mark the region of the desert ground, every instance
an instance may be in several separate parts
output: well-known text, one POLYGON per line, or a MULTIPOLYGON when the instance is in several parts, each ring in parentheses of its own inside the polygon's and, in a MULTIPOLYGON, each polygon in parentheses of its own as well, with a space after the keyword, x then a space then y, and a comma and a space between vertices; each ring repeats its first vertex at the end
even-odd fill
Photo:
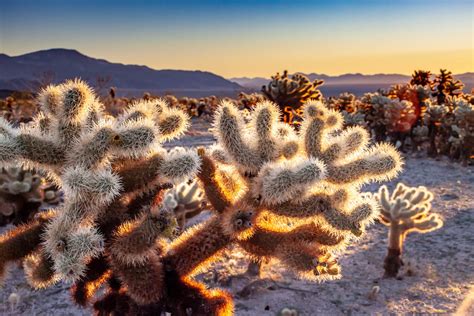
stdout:
MULTIPOLYGON (((405 167, 401 176, 390 183, 390 190, 399 181, 411 186, 425 185, 434 193, 433 212, 441 214, 444 219, 444 226, 439 230, 426 234, 413 233, 407 237, 403 254, 405 265, 397 279, 383 279, 383 261, 386 253, 387 237, 387 228, 379 223, 372 224, 365 236, 347 249, 340 257, 343 277, 339 280, 316 283, 298 279, 293 275, 285 272, 279 264, 271 262, 264 265, 260 279, 244 274, 249 261, 245 254, 237 248, 228 250, 220 261, 212 265, 207 272, 197 277, 212 285, 229 290, 235 297, 235 315, 275 315, 285 308, 295 309, 302 315, 376 315, 413 313, 434 314, 454 314, 474 289, 474 231, 472 227, 474 223, 474 168, 450 162, 447 158, 433 159, 408 155, 405 159, 405 167)), ((37 291, 29 287, 19 266, 13 266, 5 283, 0 289, 0 315, 91 315, 92 309, 82 309, 74 305, 69 297, 68 284, 59 284, 49 289, 37 291), (12 293, 18 294, 18 302, 10 303, 9 298, 12 293)), ((202 119, 193 121, 193 126, 186 136, 172 144, 183 146, 207 146, 213 142, 208 123, 202 119)), ((465 311, 460 313, 474 315, 474 309, 465 303, 465 311)), ((379 185, 375 183, 365 189, 375 193, 379 185)), ((5 226, 0 232, 10 228, 5 226)), ((204 219, 206 213, 199 216, 204 219)))

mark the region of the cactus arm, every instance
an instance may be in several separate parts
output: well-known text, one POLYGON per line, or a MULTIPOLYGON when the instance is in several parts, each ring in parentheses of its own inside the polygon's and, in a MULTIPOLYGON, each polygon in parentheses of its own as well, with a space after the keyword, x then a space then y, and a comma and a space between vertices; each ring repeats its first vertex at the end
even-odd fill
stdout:
POLYGON ((71 294, 74 301, 77 304, 85 307, 103 284, 105 282, 110 278, 111 274, 109 270, 109 266, 104 255, 91 260, 87 266, 87 271, 85 276, 81 279, 75 282, 71 290, 71 294))
POLYGON ((45 231, 48 220, 55 215, 52 213, 48 213, 27 224, 16 227, 4 235, 0 237, 0 281, 4 277, 6 266, 9 262, 17 261, 24 258, 35 251, 41 245, 41 236, 45 231))
POLYGON ((198 157, 193 151, 181 151, 173 153, 154 154, 145 159, 133 161, 129 161, 125 164, 118 164, 114 166, 114 170, 121 180, 124 192, 130 192, 138 190, 142 190, 147 187, 151 183, 155 183, 160 180, 164 182, 172 182, 174 183, 182 181, 185 177, 192 177, 194 173, 198 170, 200 162, 198 157))
POLYGON ((295 196, 303 193, 310 187, 317 185, 325 176, 325 167, 323 163, 316 159, 311 158, 307 160, 297 161, 289 161, 285 164, 276 166, 270 164, 262 169, 260 179, 262 186, 260 190, 263 200, 267 204, 281 203, 290 200, 295 196))
POLYGON ((159 117, 158 121, 158 125, 160 133, 160 140, 167 141, 173 139, 183 134, 187 129, 189 125, 189 117, 183 112, 177 109, 173 109, 167 108, 159 117))
POLYGON ((54 271, 54 263, 50 257, 41 249, 37 252, 33 254, 26 257, 23 262, 23 267, 25 271, 26 279, 29 285, 36 289, 40 289, 45 288, 50 286, 58 281, 58 279, 54 271))
POLYGON ((272 131, 273 127, 277 124, 280 114, 277 109, 272 103, 268 102, 265 102, 258 104, 254 111, 254 115, 250 124, 255 130, 258 140, 258 155, 260 159, 264 162, 271 160, 275 156, 277 149, 277 145, 273 136, 272 131))
POLYGON ((431 214, 419 220, 415 220, 408 222, 403 225, 403 229, 408 233, 410 232, 414 232, 425 233, 433 231, 442 227, 443 226, 443 222, 441 218, 438 214, 431 214))
POLYGON ((17 152, 19 156, 35 163, 51 166, 57 166, 64 162, 65 158, 65 154, 63 150, 53 142, 49 140, 39 138, 33 135, 27 134, 20 134, 13 139, 16 148, 12 152, 17 152))
POLYGON ((364 128, 360 127, 350 127, 345 130, 339 135, 333 138, 330 142, 334 143, 328 147, 322 154, 322 160, 328 163, 331 163, 336 160, 344 158, 349 155, 353 155, 357 154, 363 150, 367 147, 369 141, 369 137, 368 133, 364 128))
POLYGON ((266 206, 272 213, 283 216, 299 218, 307 218, 317 216, 317 215, 321 216, 333 227, 340 230, 349 230, 356 235, 361 234, 360 229, 361 223, 371 219, 376 212, 376 207, 371 203, 363 203, 357 206, 348 214, 340 209, 333 196, 322 194, 314 194, 300 203, 296 203, 286 202, 278 205, 266 206))
POLYGON ((342 184, 361 181, 365 182, 385 180, 389 179, 397 175, 401 169, 402 163, 400 156, 394 149, 394 148, 386 144, 376 145, 369 149, 365 157, 359 158, 351 162, 338 165, 329 165, 327 168, 327 181, 336 184, 342 184))
POLYGON ((156 254, 156 239, 167 234, 171 228, 171 219, 169 214, 158 206, 161 202, 164 193, 160 192, 158 197, 153 201, 158 204, 151 206, 149 212, 142 215, 139 219, 122 224, 118 229, 113 241, 109 249, 113 256, 126 264, 133 264, 142 263, 148 260, 151 254, 156 254))
POLYGON ((259 165, 259 160, 255 153, 243 140, 242 135, 246 128, 242 119, 237 109, 230 103, 223 102, 223 105, 216 114, 216 124, 215 128, 217 133, 216 135, 219 142, 230 155, 234 161, 238 163, 241 167, 252 170, 256 170, 259 165))
POLYGON ((198 172, 198 177, 202 183, 206 196, 210 203, 213 207, 218 213, 222 213, 227 208, 231 205, 230 201, 227 197, 225 193, 224 188, 221 187, 216 178, 216 167, 213 161, 205 154, 205 150, 201 147, 198 151, 199 156, 201 157, 202 163, 201 169, 199 173, 198 172))
POLYGON ((223 229, 219 217, 215 216, 204 223, 192 227, 188 229, 174 241, 170 245, 168 253, 164 258, 164 262, 169 262, 180 276, 183 277, 196 274, 204 268, 212 259, 215 256, 227 247, 231 242, 231 238, 223 229))
POLYGON ((112 270, 117 273, 118 278, 127 286, 127 293, 137 304, 144 305, 160 302, 163 296, 165 288, 164 276, 165 274, 164 267, 158 255, 150 251, 150 255, 144 261, 132 263, 127 263, 122 261, 111 253, 110 260, 112 270))

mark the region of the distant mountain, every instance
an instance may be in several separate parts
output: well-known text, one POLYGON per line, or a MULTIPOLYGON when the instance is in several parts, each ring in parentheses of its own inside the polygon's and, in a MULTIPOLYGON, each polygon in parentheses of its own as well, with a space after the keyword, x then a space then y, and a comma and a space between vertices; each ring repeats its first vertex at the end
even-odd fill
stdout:
POLYGON ((75 50, 63 49, 49 49, 12 57, 5 54, 0 54, 0 89, 9 90, 34 90, 42 80, 51 80, 56 83, 72 78, 79 77, 87 81, 94 86, 98 77, 111 78, 106 87, 115 86, 119 94, 132 95, 141 95, 145 92, 156 93, 163 93, 168 92, 180 95, 201 96, 214 94, 219 95, 236 94, 242 87, 222 77, 209 72, 197 71, 169 70, 155 70, 145 66, 133 65, 126 65, 118 63, 112 63, 105 60, 88 57, 75 50))
MULTIPOLYGON (((337 95, 343 92, 350 92, 359 95, 368 92, 373 92, 379 89, 386 89, 395 84, 406 83, 410 81, 411 76, 396 74, 384 74, 366 75, 358 73, 356 74, 345 74, 337 76, 330 76, 323 74, 310 73, 305 75, 311 80, 320 79, 324 80, 324 85, 320 88, 324 95, 329 96, 337 95)), ((237 83, 243 87, 256 90, 260 90, 263 85, 267 85, 270 80, 271 79, 259 77, 253 78, 243 77, 241 78, 231 78, 230 80, 237 83)), ((474 71, 462 74, 454 75, 454 77, 460 80, 465 84, 464 91, 467 92, 474 88, 474 71)))
MULTIPOLYGON (((50 49, 30 53, 18 56, 10 56, 0 53, 0 90, 7 91, 36 91, 40 83, 49 82, 58 83, 68 79, 78 77, 89 82, 93 86, 97 86, 97 78, 111 78, 103 87, 107 89, 112 86, 117 87, 117 95, 140 96, 145 92, 157 94, 170 93, 180 96, 186 96, 199 97, 212 95, 223 96, 236 96, 241 90, 252 91, 260 91, 261 87, 269 82, 269 78, 238 78, 226 79, 213 73, 200 71, 166 70, 156 70, 145 66, 114 63, 105 60, 89 57, 75 50, 65 49, 50 49)), ((382 89, 387 89, 393 84, 409 82, 410 76, 395 74, 377 74, 373 75, 353 74, 346 74, 338 76, 330 76, 322 74, 311 73, 306 75, 312 80, 322 78, 325 82, 321 89, 324 95, 329 96, 337 95, 343 92, 351 92, 357 95, 382 89)), ((454 76, 463 81, 465 85, 464 91, 471 91, 474 87, 474 72, 454 76)))

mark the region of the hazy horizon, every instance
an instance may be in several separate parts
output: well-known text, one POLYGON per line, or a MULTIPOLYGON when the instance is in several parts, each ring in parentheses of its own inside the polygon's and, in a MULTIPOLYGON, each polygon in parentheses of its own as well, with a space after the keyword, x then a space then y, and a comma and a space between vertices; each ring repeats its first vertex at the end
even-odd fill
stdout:
POLYGON ((0 51, 11 56, 52 48, 74 49, 88 56, 126 64, 145 65, 155 69, 199 70, 212 72, 227 78, 238 77, 268 77, 287 68, 291 72, 319 73, 333 76, 348 73, 377 74, 411 74, 414 69, 426 69, 436 72, 441 68, 446 68, 457 74, 474 71, 473 26, 473 2, 469 0, 451 1, 447 0, 351 1, 334 0, 329 3, 320 1, 230 1, 223 3, 214 0, 196 1, 100 1, 96 3, 88 0, 63 2, 56 0, 35 1, 31 0, 6 1, 0 2, 0 51))

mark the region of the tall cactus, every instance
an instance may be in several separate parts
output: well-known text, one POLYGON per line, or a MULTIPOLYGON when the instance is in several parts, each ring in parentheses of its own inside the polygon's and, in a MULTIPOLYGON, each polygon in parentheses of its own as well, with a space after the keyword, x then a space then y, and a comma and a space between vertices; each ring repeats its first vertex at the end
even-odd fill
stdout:
POLYGON ((426 233, 440 228, 443 224, 441 217, 437 214, 430 213, 433 194, 424 187, 420 186, 415 188, 408 187, 400 182, 390 197, 387 186, 382 186, 376 196, 381 206, 380 221, 385 225, 389 227, 388 252, 384 263, 385 275, 389 277, 395 277, 403 263, 401 256, 403 245, 406 235, 412 232, 426 233))

